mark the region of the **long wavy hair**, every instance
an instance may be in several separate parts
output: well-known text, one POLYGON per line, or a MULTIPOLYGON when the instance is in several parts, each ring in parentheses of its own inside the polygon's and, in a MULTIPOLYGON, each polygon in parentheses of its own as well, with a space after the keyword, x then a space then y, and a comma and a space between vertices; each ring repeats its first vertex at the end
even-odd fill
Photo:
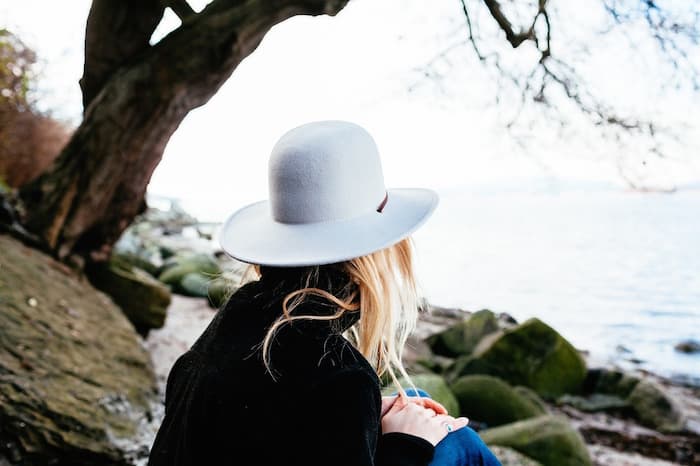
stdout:
MULTIPOLYGON (((415 388, 402 363, 403 350, 407 339, 416 327, 419 302, 414 267, 414 241, 408 236, 391 246, 372 253, 335 264, 347 275, 348 281, 337 296, 324 289, 309 286, 319 266, 310 267, 304 281, 306 286, 288 293, 283 300, 283 313, 269 328, 262 342, 263 361, 269 373, 274 377, 270 361, 271 343, 277 331, 284 325, 298 319, 331 320, 339 318, 348 312, 360 312, 360 319, 345 333, 348 339, 372 365, 380 378, 388 376, 402 396, 406 396, 399 377, 415 388), (335 313, 328 315, 291 315, 294 309, 312 294, 327 299, 335 308, 335 313)), ((259 264, 250 264, 244 273, 244 277, 250 276, 252 271, 259 278, 261 273, 259 264)))

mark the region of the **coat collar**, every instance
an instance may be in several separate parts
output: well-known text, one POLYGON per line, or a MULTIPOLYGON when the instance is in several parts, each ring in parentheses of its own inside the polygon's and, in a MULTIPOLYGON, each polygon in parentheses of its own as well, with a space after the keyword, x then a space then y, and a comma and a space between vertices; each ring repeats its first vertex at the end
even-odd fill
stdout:
MULTIPOLYGON (((285 296, 292 291, 306 287, 306 278, 311 271, 311 277, 308 284, 309 287, 316 287, 327 291, 336 296, 342 295, 347 286, 352 286, 345 272, 336 263, 319 266, 291 267, 280 267, 260 266, 261 276, 260 283, 262 294, 274 307, 273 312, 278 316, 282 314, 281 306, 285 296)), ((320 329, 329 330, 334 333, 342 333, 354 325, 360 318, 360 310, 356 311, 348 311, 339 318, 328 321, 301 319, 290 324, 302 331, 320 329)), ((311 294, 291 313, 298 315, 331 315, 338 311, 336 305, 322 296, 311 294)))

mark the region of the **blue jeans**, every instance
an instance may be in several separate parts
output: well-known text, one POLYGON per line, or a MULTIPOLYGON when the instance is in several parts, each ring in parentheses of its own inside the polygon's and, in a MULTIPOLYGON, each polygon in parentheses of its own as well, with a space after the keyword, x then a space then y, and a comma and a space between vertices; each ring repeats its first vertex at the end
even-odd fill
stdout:
MULTIPOLYGON (((501 463, 489 449, 474 430, 467 426, 451 432, 436 445, 435 450, 434 457, 429 466, 501 466, 501 463)), ((410 388, 406 390, 407 396, 417 396, 431 398, 429 394, 423 390, 419 389, 417 394, 410 388)))

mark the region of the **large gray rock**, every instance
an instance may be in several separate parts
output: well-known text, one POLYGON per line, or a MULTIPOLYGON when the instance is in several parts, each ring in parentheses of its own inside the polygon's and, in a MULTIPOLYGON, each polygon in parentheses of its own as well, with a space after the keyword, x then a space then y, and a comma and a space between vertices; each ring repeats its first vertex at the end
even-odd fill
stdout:
POLYGON ((474 313, 470 317, 459 323, 439 333, 429 336, 427 341, 434 353, 442 356, 453 357, 468 355, 475 349, 484 336, 498 331, 499 327, 498 320, 492 311, 485 309, 474 313))
POLYGON ((566 418, 555 416, 546 415, 490 429, 481 432, 481 437, 489 446, 494 445, 510 447, 546 466, 591 466, 592 462, 586 446, 580 434, 571 425, 566 418))
POLYGON ((552 399, 566 393, 578 393, 586 374, 586 366, 582 357, 574 347, 556 331, 538 319, 534 318, 500 334, 488 336, 477 346, 472 356, 461 356, 450 370, 450 377, 453 381, 460 376, 474 374, 487 374, 501 378, 513 385, 521 385, 529 387, 545 398, 552 399))
POLYGON ((126 465, 147 454, 156 427, 150 421, 159 418, 160 403, 150 359, 133 327, 121 311, 107 296, 91 287, 84 278, 77 276, 63 265, 7 236, 0 235, 0 458, 5 456, 11 463, 65 465, 126 465))
POLYGON ((639 382, 632 391, 627 399, 627 401, 634 411, 638 419, 645 425, 663 432, 678 432, 684 429, 685 421, 684 417, 680 408, 674 399, 658 384, 650 380, 644 379, 639 382))
POLYGON ((450 388, 459 402, 461 415, 484 424, 490 427, 506 424, 520 420, 539 416, 547 413, 540 402, 533 402, 529 397, 523 395, 502 380, 488 375, 469 375, 461 377, 451 384, 450 388))

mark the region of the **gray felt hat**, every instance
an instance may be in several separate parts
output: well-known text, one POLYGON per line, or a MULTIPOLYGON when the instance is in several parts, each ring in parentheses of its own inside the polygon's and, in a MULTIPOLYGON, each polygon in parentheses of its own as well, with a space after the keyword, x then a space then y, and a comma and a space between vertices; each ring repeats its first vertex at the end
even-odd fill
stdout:
POLYGON ((220 233, 220 244, 227 254, 243 262, 276 266, 294 266, 317 265, 338 262, 365 255, 392 245, 403 239, 423 224, 437 206, 438 196, 434 190, 425 188, 385 188, 380 158, 376 143, 367 131, 356 124, 344 121, 331 120, 308 123, 292 129, 283 135, 273 148, 268 165, 269 199, 250 204, 234 212, 225 222, 220 233))

